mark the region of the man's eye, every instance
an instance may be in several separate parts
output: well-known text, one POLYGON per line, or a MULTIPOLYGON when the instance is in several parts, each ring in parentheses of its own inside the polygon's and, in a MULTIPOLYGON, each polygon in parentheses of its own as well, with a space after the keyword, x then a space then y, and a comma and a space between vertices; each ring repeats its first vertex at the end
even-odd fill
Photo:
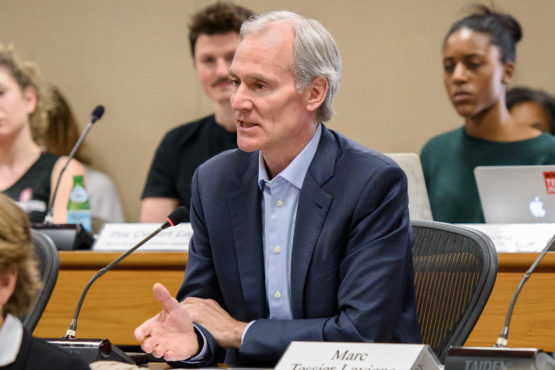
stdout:
POLYGON ((444 71, 448 73, 450 73, 454 71, 455 65, 452 63, 448 63, 444 64, 444 71))

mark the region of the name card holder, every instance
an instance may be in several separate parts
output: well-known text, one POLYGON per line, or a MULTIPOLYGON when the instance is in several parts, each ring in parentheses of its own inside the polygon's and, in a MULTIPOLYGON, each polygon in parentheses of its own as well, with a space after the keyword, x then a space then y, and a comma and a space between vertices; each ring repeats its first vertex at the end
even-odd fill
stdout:
MULTIPOLYGON (((92 248, 96 251, 123 251, 128 250, 160 226, 160 224, 142 223, 110 223, 103 226, 97 241, 92 248)), ((148 241, 147 243, 140 247, 140 251, 167 251, 186 252, 193 233, 192 228, 190 223, 182 223, 170 228, 166 229, 161 232, 154 238, 148 241)))
POLYGON ((507 348, 485 347, 451 347, 446 358, 445 368, 449 370, 499 369, 538 370, 551 370, 555 369, 555 360, 548 354, 539 349, 533 348, 507 348))
POLYGON ((274 369, 279 370, 376 370, 380 369, 397 370, 418 370, 422 369, 433 370, 443 368, 436 356, 428 345, 420 344, 394 344, 372 343, 330 342, 300 342, 294 341, 289 346, 274 369))

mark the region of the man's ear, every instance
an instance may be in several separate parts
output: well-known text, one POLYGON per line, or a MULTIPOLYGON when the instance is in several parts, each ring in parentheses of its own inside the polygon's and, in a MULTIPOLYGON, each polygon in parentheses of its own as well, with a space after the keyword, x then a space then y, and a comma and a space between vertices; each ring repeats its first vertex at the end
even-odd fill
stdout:
POLYGON ((515 71, 515 67, 514 62, 508 62, 503 65, 503 75, 502 80, 503 84, 508 85, 511 81, 513 78, 515 71))
POLYGON ((35 88, 30 86, 25 88, 22 92, 25 103, 26 108, 26 112, 30 115, 30 114, 34 113, 35 109, 36 109, 38 97, 37 96, 37 92, 35 88))
POLYGON ((321 106, 325 99, 327 95, 328 88, 329 88, 327 79, 321 76, 314 79, 305 89, 306 97, 306 109, 312 112, 317 110, 321 106))

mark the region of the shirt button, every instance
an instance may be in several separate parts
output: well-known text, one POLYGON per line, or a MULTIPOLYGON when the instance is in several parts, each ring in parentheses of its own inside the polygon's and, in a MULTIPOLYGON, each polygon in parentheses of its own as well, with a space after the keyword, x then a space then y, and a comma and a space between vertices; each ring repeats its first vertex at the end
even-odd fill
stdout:
POLYGON ((277 254, 279 254, 281 250, 280 246, 278 245, 277 244, 274 248, 274 252, 277 254))
POLYGON ((275 299, 280 299, 281 297, 281 293, 278 291, 277 290, 274 294, 275 299))
POLYGON ((284 204, 283 203, 281 200, 278 200, 276 203, 277 206, 280 207, 284 204))

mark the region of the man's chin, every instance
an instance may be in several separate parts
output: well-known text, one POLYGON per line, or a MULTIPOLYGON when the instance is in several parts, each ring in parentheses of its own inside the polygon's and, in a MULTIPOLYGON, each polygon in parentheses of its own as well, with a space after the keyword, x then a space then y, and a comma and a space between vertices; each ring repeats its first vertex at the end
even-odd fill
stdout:
POLYGON ((251 141, 249 142, 245 142, 244 140, 240 140, 239 137, 237 143, 239 149, 245 152, 254 152, 260 149, 258 144, 251 141))

